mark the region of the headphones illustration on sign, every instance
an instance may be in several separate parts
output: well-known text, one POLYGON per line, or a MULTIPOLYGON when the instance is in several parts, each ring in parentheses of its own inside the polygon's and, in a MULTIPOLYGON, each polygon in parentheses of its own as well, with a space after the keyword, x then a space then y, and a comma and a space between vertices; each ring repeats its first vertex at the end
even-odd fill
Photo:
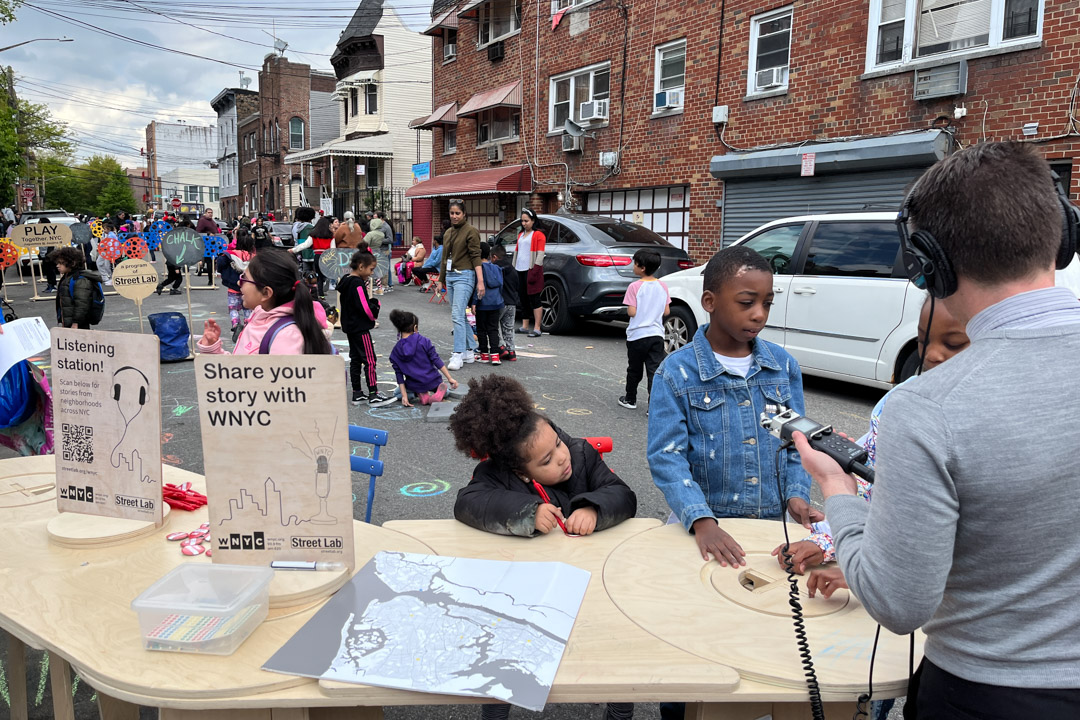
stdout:
MULTIPOLYGON (((955 269, 935 237, 929 231, 919 230, 909 234, 908 225, 910 218, 909 206, 920 179, 906 197, 896 220, 905 271, 908 278, 916 287, 927 290, 935 299, 945 298, 956 292, 957 284, 955 269)), ((1051 170, 1051 175, 1062 211, 1062 234, 1055 265, 1057 270, 1063 270, 1070 264, 1077 253, 1080 230, 1080 209, 1071 203, 1059 175, 1051 170)))
POLYGON ((132 366, 123 366, 114 372, 113 377, 114 382, 113 395, 114 401, 119 402, 121 398, 122 388, 121 383, 116 382, 116 376, 120 373, 129 370, 136 372, 143 378, 145 384, 141 385, 139 389, 139 400, 140 412, 142 407, 146 403, 149 381, 142 371, 132 366))

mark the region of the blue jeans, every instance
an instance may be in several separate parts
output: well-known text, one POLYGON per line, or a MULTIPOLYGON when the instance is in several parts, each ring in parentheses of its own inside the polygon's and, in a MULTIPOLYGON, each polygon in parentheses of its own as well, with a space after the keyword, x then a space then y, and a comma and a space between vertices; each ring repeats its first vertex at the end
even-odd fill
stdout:
POLYGON ((470 302, 476 283, 476 275, 473 270, 467 271, 451 271, 446 274, 446 286, 451 307, 451 315, 453 326, 453 352, 458 353, 477 349, 478 344, 473 334, 473 330, 466 318, 466 310, 470 302))

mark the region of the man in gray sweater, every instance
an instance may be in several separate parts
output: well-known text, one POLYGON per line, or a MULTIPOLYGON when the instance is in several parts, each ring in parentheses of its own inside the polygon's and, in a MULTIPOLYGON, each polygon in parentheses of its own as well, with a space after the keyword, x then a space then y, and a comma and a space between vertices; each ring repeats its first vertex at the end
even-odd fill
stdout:
POLYGON ((988 143, 960 151, 926 171, 906 201, 913 246, 926 246, 927 232, 942 254, 928 253, 934 264, 908 263, 909 268, 967 329, 971 347, 944 364, 894 390, 881 420, 873 503, 855 497, 855 480, 798 435, 795 447, 827 498, 825 507, 846 581, 871 615, 892 632, 926 631, 925 658, 909 691, 908 704, 920 720, 963 718, 1072 720, 1080 715, 1080 425, 1071 418, 1080 404, 1075 362, 1080 356, 1080 304, 1068 289, 1054 287, 1054 268, 1070 253, 1061 251, 1077 218, 1065 212, 1047 164, 1024 144, 988 143))

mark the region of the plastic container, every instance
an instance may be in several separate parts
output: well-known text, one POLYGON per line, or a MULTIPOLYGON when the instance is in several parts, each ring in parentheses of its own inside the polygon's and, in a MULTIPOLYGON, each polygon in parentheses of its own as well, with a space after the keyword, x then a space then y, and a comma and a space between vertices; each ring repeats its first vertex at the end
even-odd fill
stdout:
POLYGON ((145 649, 223 655, 232 654, 266 617, 269 610, 269 585, 274 575, 272 568, 206 563, 186 563, 175 568, 155 583, 134 600, 131 605, 138 615, 145 649))

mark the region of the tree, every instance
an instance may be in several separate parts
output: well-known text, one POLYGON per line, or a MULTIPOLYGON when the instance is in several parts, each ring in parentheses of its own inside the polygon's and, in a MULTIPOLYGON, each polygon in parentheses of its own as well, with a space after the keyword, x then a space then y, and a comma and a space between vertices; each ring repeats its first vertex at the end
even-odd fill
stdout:
POLYGON ((21 0, 0 0, 0 24, 7 24, 15 20, 15 12, 22 4, 21 0))
POLYGON ((6 206, 11 205, 15 201, 14 186, 19 177, 23 165, 15 119, 15 113, 8 104, 0 102, 0 204, 6 206))
POLYGON ((38 165, 41 175, 44 179, 44 185, 42 189, 42 203, 48 208, 60 208, 73 213, 89 212, 96 197, 88 197, 84 174, 79 167, 74 167, 74 162, 68 155, 48 154, 38 158, 38 165))
POLYGON ((130 213, 138 213, 138 208, 133 195, 127 175, 117 163, 116 169, 107 180, 101 192, 96 199, 95 208, 99 216, 107 215, 117 210, 121 210, 130 213))

